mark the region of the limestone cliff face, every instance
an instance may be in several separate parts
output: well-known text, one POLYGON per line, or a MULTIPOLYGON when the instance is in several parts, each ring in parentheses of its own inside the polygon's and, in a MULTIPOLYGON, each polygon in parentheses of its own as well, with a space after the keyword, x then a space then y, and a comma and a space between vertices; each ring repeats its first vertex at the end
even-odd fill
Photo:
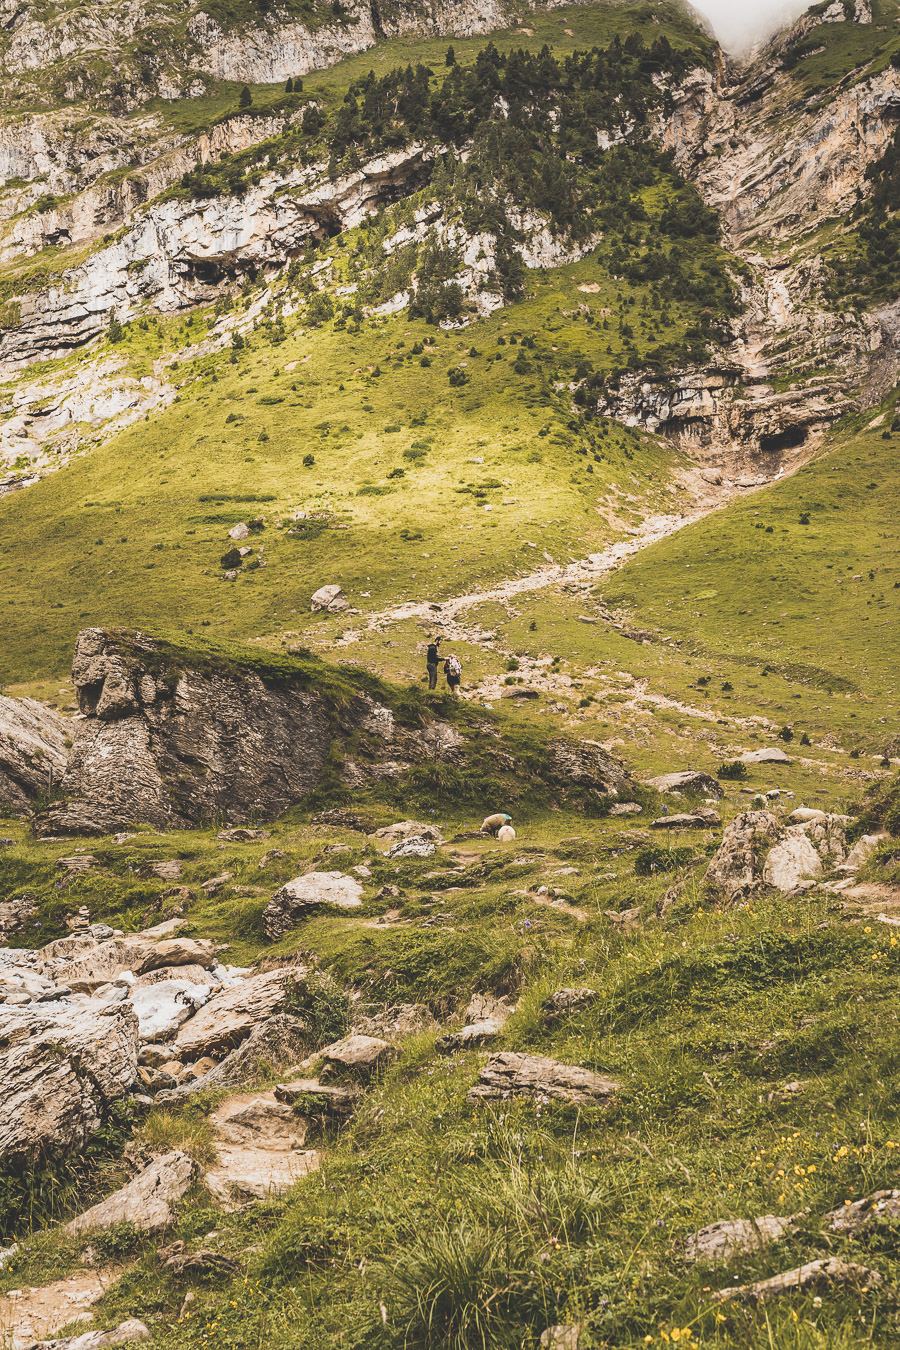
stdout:
POLYGON ((823 219, 844 214, 866 190, 865 170, 884 153, 900 119, 900 69, 889 68, 837 92, 827 100, 798 97, 797 87, 787 74, 774 74, 761 98, 747 98, 745 82, 724 89, 709 72, 697 71, 683 87, 674 112, 663 129, 663 143, 673 150, 680 169, 699 186, 707 201, 719 211, 731 243, 740 247, 757 240, 794 242, 799 235, 816 229, 823 219))
POLYGON ((287 130, 295 116, 233 116, 196 138, 173 135, 154 115, 139 119, 138 126, 109 118, 80 131, 72 115, 37 115, 20 124, 10 120, 0 123, 0 178, 32 180, 20 186, 9 186, 0 196, 0 263, 31 255, 49 247, 87 244, 121 227, 140 207, 152 201, 196 165, 237 153, 287 130), (49 196, 53 204, 40 209, 49 196))

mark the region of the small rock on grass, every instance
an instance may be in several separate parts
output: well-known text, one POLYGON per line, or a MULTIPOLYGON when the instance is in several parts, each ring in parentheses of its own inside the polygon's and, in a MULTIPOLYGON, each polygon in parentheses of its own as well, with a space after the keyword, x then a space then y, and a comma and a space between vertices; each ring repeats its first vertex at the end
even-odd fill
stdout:
POLYGON ((541 1333, 540 1344, 543 1350, 579 1350, 581 1329, 579 1324, 559 1324, 547 1328, 541 1333))
POLYGON ((858 1201, 847 1203, 826 1214, 823 1218, 832 1231, 853 1233, 879 1220, 900 1220, 900 1190, 880 1190, 858 1201))
POLYGON ((69 1222, 64 1231, 74 1233, 90 1230, 107 1229, 120 1222, 130 1222, 134 1227, 143 1231, 154 1231, 168 1226, 172 1219, 171 1204, 187 1193, 196 1173, 196 1165, 188 1155, 179 1151, 173 1151, 156 1159, 122 1188, 69 1222))
POLYGON ((692 1234, 685 1241, 685 1255, 689 1261, 701 1263, 728 1261, 736 1255, 755 1252, 772 1243, 780 1240, 792 1230, 789 1219, 768 1215, 755 1218, 721 1221, 710 1225, 692 1234))
POLYGON ((651 828, 658 829, 672 829, 685 828, 700 829, 716 827, 722 825, 722 819, 718 812, 710 808, 701 808, 694 812, 674 814, 658 818, 651 822, 651 828))
POLYGON ((292 879, 279 888, 266 905, 263 916, 264 931, 270 939, 275 940, 291 929, 300 918, 310 911, 324 905, 335 905, 345 909, 359 907, 362 903, 363 887, 358 879, 337 871, 327 872, 314 872, 292 879))
POLYGON ((560 988, 546 996, 541 1004, 541 1010, 544 1020, 550 1025, 568 1015, 581 1011, 594 1004, 599 998, 599 992, 589 987, 560 988))
POLYGON ((332 1077, 345 1073, 359 1077, 368 1077, 397 1056, 396 1048, 380 1038, 358 1035, 351 1035, 326 1047, 320 1053, 324 1061, 322 1077, 332 1077))
POLYGON ((607 1102, 620 1086, 615 1081, 587 1069, 559 1062, 547 1057, 513 1052, 501 1052, 492 1056, 481 1071, 478 1084, 469 1091, 466 1099, 472 1103, 488 1099, 506 1100, 518 1096, 534 1097, 541 1096, 563 1102, 582 1105, 596 1105, 607 1102))
POLYGON ((723 788, 716 778, 703 771, 687 771, 675 772, 655 777, 645 781, 646 785, 660 792, 679 792, 718 798, 723 796, 723 788))
POLYGON ((721 1290, 711 1296, 714 1303, 722 1303, 736 1300, 745 1301, 761 1301, 795 1292, 804 1292, 813 1288, 825 1288, 837 1284, 853 1285, 860 1289, 869 1289, 883 1284, 883 1276, 868 1267, 833 1257, 817 1260, 767 1279, 748 1285, 721 1290))

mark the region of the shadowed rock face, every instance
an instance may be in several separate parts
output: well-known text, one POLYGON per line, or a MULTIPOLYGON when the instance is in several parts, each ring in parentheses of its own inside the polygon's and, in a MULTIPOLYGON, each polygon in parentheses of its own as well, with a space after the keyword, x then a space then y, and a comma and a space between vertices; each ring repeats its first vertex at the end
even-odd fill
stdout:
POLYGON ((51 709, 32 699, 14 699, 0 694, 0 806, 15 811, 27 810, 35 797, 50 790, 62 775, 66 762, 66 740, 68 727, 65 719, 51 709))
POLYGON ((99 628, 79 633, 72 669, 82 715, 62 786, 68 800, 47 812, 39 822, 39 833, 106 832, 140 820, 161 827, 191 827, 215 818, 234 823, 277 816, 318 784, 332 735, 327 708, 319 696, 265 681, 252 672, 227 673, 166 663, 153 639, 141 634, 129 634, 128 640, 99 628))

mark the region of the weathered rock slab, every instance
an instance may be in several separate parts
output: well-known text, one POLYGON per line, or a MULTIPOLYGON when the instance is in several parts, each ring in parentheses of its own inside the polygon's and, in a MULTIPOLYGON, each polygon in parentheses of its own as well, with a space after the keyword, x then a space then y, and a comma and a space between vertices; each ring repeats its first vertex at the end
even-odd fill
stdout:
POLYGON ((141 1231, 155 1231, 167 1227, 173 1219, 172 1204, 184 1196, 197 1174, 197 1165, 188 1155, 180 1151, 173 1151, 155 1159, 126 1185, 116 1192, 67 1223, 64 1231, 72 1233, 108 1228, 120 1222, 128 1222, 141 1231))
POLYGON ((685 1241, 685 1254, 688 1260, 699 1263, 727 1262, 735 1256, 755 1252, 789 1234, 791 1230, 790 1219, 765 1215, 751 1219, 740 1219, 716 1222, 690 1235, 685 1241))
POLYGON ((231 1048, 240 1044, 258 1025, 283 1008, 287 996, 289 983, 305 975, 306 968, 298 965, 258 974, 213 995, 203 1007, 181 1027, 173 1044, 179 1058, 189 1059, 231 1048))
POLYGON ((651 822, 650 827, 654 829, 677 829, 681 828, 700 829, 714 828, 722 824, 722 819, 718 812, 710 808, 702 808, 690 813, 677 813, 659 817, 651 822))
POLYGON ((0 1004, 0 1056, 3 1062, 4 1090, 0 1098, 0 1159, 27 1158, 35 1154, 57 1155, 84 1142, 98 1128, 111 1105, 126 1095, 137 1074, 138 1024, 136 1013, 127 1003, 105 1004, 93 1001, 80 1004, 59 1002, 55 1004, 43 1002, 16 1007, 0 1004))
POLYGON ((468 1092, 467 1099, 471 1102, 487 1099, 507 1099, 519 1096, 543 1096, 553 1100, 582 1105, 599 1105, 609 1100, 620 1086, 615 1081, 590 1070, 562 1063, 547 1057, 513 1052, 501 1052, 491 1056, 479 1075, 479 1083, 468 1092))
POLYGON ((15 812, 29 809, 34 799, 45 793, 63 777, 66 768, 68 724, 58 713, 33 699, 16 699, 0 694, 0 807, 15 812))
POLYGON ((824 1220, 832 1231, 854 1233, 879 1220, 900 1221, 900 1190, 880 1190, 860 1200, 847 1203, 826 1214, 824 1220))
POLYGON ((395 1058, 398 1052, 394 1046, 379 1038, 357 1034, 353 1034, 320 1050, 323 1062, 322 1077, 332 1077, 344 1075, 366 1078, 395 1058))
POLYGON ((136 986, 131 990, 130 1001, 138 1017, 140 1040, 150 1042, 167 1040, 207 1002, 210 996, 210 987, 205 984, 194 984, 186 980, 172 979, 150 985, 136 986))
POLYGON ((718 1291, 711 1296, 714 1303, 722 1303, 733 1300, 750 1301, 761 1301, 791 1293, 816 1288, 826 1289, 837 1284, 849 1284, 861 1289, 869 1289, 883 1284, 883 1277, 877 1272, 865 1266, 833 1257, 813 1261, 794 1269, 752 1284, 718 1291))

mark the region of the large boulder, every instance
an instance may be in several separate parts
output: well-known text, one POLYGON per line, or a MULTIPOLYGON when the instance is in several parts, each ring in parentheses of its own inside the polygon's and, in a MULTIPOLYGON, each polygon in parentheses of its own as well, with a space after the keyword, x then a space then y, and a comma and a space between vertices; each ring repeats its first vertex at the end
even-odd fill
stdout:
POLYGON ((331 739, 329 710, 316 693, 261 677, 252 670, 171 651, 144 634, 88 628, 78 635, 72 671, 82 716, 61 787, 69 801, 44 813, 38 826, 41 833, 108 832, 141 820, 157 826, 190 827, 219 818, 230 824, 277 816, 318 784, 331 739))
POLYGON ((551 773, 580 787, 591 789, 603 795, 620 795, 633 789, 633 784, 622 764, 611 756, 599 743, 588 740, 575 741, 559 738, 548 742, 546 753, 546 763, 551 773))
POLYGON ((284 1007, 291 984, 306 974, 305 966, 297 965, 254 975, 231 987, 214 994, 202 1008, 181 1027, 173 1044, 177 1059, 187 1060, 233 1048, 246 1039, 254 1029, 284 1007))
POLYGON ((819 812, 811 819, 784 827, 775 815, 766 811, 749 811, 737 816, 726 829, 721 845, 711 861, 706 876, 706 881, 729 901, 744 900, 766 886, 789 894, 819 879, 846 857, 848 848, 845 830, 850 823, 849 817, 819 812))
POLYGON ((780 836, 779 820, 773 813, 765 811, 741 812, 726 828, 719 848, 711 860, 706 873, 706 881, 729 901, 744 899, 755 893, 760 886, 762 863, 769 848, 780 836))
POLYGON ((153 984, 135 987, 131 990, 130 1001, 138 1017, 140 1038, 142 1042, 166 1041, 206 1003, 210 996, 210 986, 179 979, 172 979, 153 984))
POLYGON ((395 1059, 398 1053, 395 1047, 380 1038, 357 1034, 353 1034, 320 1050, 323 1060, 322 1077, 326 1078, 344 1075, 366 1078, 395 1059))
POLYGON ((54 1002, 33 1002, 23 1006, 0 1005, 0 1049, 4 1079, 0 1102, 0 1160, 28 1158, 37 1154, 54 1157, 81 1145, 102 1123, 111 1105, 125 1096, 136 1079, 138 1046, 138 1019, 129 1003, 80 1002, 61 1000, 54 1002))
POLYGON ((324 905, 334 905, 346 909, 359 907, 362 903, 363 886, 356 878, 335 872, 312 872, 288 881, 271 898, 264 909, 263 926, 267 936, 274 941, 295 926, 296 922, 307 913, 324 905))
POLYGON ((173 1219, 172 1204, 184 1196, 197 1173, 197 1166, 189 1156, 180 1151, 174 1151, 156 1158, 127 1184, 65 1225, 64 1232, 72 1233, 109 1228, 118 1223, 128 1222, 137 1229, 149 1232, 166 1228, 173 1219))
POLYGON ((16 699, 0 694, 0 810, 18 812, 29 809, 35 798, 48 792, 64 776, 67 760, 68 723, 58 713, 33 699, 16 699))

